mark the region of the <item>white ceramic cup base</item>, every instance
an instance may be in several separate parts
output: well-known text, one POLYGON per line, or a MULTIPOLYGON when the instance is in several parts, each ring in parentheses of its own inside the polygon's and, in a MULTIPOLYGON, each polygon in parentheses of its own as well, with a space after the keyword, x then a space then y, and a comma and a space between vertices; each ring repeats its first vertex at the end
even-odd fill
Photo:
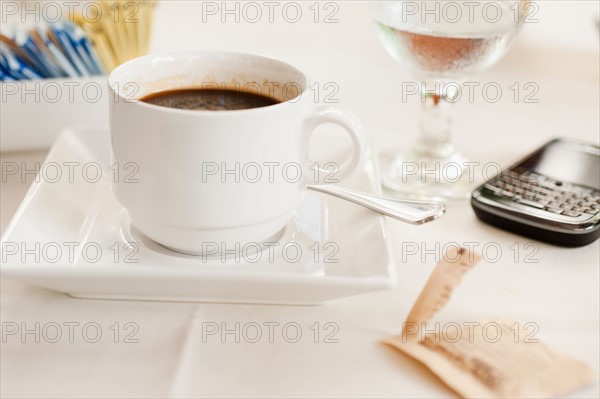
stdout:
POLYGON ((200 256, 207 255, 217 255, 223 252, 240 252, 245 248, 261 246, 267 242, 276 242, 292 215, 286 215, 263 223, 233 228, 211 229, 183 228, 150 221, 146 219, 138 219, 129 212, 132 225, 148 238, 173 251, 188 255, 200 256))

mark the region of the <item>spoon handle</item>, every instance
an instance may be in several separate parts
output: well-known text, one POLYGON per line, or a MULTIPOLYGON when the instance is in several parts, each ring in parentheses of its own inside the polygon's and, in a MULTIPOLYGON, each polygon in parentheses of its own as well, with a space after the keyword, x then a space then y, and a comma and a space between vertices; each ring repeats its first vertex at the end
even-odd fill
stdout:
POLYGON ((308 189, 337 197, 365 207, 398 220, 417 225, 423 224, 437 219, 443 215, 446 210, 445 206, 442 202, 432 201, 422 201, 404 200, 376 195, 357 191, 337 186, 326 185, 314 186, 309 184, 308 189))

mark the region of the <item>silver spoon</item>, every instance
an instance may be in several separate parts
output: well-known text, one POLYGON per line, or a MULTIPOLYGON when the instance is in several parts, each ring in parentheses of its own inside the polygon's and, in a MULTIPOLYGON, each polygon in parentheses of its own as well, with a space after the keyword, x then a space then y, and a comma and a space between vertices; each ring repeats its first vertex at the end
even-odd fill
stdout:
POLYGON ((445 205, 441 202, 433 201, 422 201, 404 200, 388 197, 384 197, 357 191, 337 186, 325 185, 320 186, 308 185, 308 189, 337 197, 365 207, 398 220, 417 225, 423 224, 437 219, 445 213, 446 209, 445 205))

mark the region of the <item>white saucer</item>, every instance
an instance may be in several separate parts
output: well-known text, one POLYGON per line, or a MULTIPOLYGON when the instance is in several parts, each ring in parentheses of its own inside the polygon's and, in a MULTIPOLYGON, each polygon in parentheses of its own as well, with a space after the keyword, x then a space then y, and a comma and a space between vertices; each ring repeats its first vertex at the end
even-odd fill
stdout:
MULTIPOLYGON (((110 168, 110 137, 106 130, 66 130, 54 144, 45 162, 45 174, 33 184, 2 238, 1 277, 20 280, 38 286, 67 293, 80 298, 185 301, 315 305, 329 300, 388 288, 395 285, 395 271, 386 232, 385 219, 378 214, 338 199, 310 192, 286 228, 268 250, 257 253, 255 247, 246 248, 245 255, 205 258, 179 254, 163 247, 144 237, 130 225, 127 213, 115 199, 110 189, 110 182, 114 175, 110 168), (100 169, 102 175, 96 183, 96 171, 100 169), (60 179, 56 178, 55 170, 62 172, 60 179), (87 169, 83 179, 83 166, 87 169)), ((373 153, 370 149, 363 167, 342 184, 361 190, 379 192, 379 179, 373 153)), ((325 149, 339 148, 331 138, 321 138, 318 148, 325 149)))

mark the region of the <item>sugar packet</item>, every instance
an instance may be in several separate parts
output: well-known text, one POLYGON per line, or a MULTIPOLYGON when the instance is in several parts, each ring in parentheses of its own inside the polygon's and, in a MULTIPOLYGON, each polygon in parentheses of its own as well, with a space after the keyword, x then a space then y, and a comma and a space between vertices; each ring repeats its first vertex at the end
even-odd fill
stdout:
POLYGON ((592 381, 594 377, 592 370, 584 363, 552 349, 535 339, 525 326, 506 318, 467 323, 452 323, 444 329, 427 329, 427 323, 448 301, 454 288, 459 284, 464 274, 480 260, 480 256, 465 249, 458 249, 451 252, 437 265, 405 321, 401 335, 387 340, 385 342, 424 364, 446 384, 463 398, 547 398, 565 394, 592 381))

